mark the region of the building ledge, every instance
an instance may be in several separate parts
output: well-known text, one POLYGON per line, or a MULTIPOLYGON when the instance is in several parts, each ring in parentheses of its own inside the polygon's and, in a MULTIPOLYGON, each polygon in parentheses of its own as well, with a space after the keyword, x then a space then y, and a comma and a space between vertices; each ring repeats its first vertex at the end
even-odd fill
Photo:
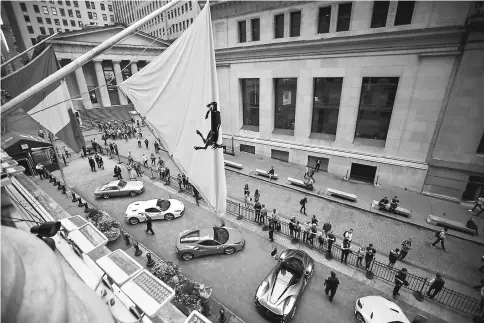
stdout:
POLYGON ((354 138, 353 143, 354 145, 365 146, 369 146, 381 148, 384 148, 385 146, 386 141, 384 140, 375 139, 359 138, 354 138))
POLYGON ((336 138, 336 135, 330 134, 319 133, 311 132, 310 136, 308 137, 311 139, 321 140, 334 142, 336 138))
POLYGON ((249 125, 243 125, 241 128, 241 130, 246 130, 255 132, 259 132, 259 126, 249 125))
POLYGON ((290 129, 274 129, 272 133, 276 135, 295 136, 294 135, 294 130, 290 129))

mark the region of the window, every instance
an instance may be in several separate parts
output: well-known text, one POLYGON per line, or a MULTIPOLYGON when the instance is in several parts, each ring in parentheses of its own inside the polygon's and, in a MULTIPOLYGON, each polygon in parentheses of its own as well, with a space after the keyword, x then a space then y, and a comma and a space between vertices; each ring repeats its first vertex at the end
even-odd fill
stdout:
POLYGON ((482 136, 476 153, 479 154, 484 154, 484 133, 483 136, 482 136))
POLYGON ((49 34, 54 34, 54 29, 53 28, 49 28, 49 34))
POLYGON ((298 12, 291 12, 290 15, 290 37, 296 37, 300 36, 301 16, 301 11, 296 11, 298 12))
POLYGON ((42 17, 36 17, 38 22, 39 23, 43 23, 42 17))
POLYGON ((93 17, 95 21, 96 20, 99 19, 97 17, 97 13, 93 13, 93 17))
POLYGON ((284 14, 279 14, 281 15, 276 15, 274 18, 275 37, 276 38, 283 38, 284 36, 284 14))
POLYGON ((399 77, 365 77, 363 78, 360 102, 355 133, 355 138, 361 138, 385 140, 387 135, 398 85, 399 77))
POLYGON ((193 18, 190 18, 190 22, 193 23, 193 18))
POLYGON ((83 22, 79 21, 78 22, 79 27, 83 28, 81 27, 83 27, 83 22))
POLYGON ((46 24, 52 24, 51 18, 45 18, 46 24))
POLYGON ((93 19, 92 12, 88 12, 88 17, 89 19, 93 19))
POLYGON ((63 25, 66 26, 68 26, 68 21, 64 19, 63 21, 63 25))
POLYGON ((205 241, 200 242, 197 244, 204 246, 218 246, 221 244, 213 240, 207 240, 205 241))
POLYGON ((279 129, 287 129, 294 130, 295 118, 296 100, 297 82, 297 78, 279 78, 274 79, 275 109, 274 128, 279 129))
POLYGON ((63 3, 62 0, 59 0, 58 3, 60 5, 64 4, 63 3))
POLYGON ((113 10, 113 9, 112 5, 108 5, 108 10, 112 12, 113 10))
POLYGON ((70 23, 72 27, 76 27, 76 22, 74 20, 70 20, 70 23))
POLYGON ((105 6, 102 2, 100 5, 101 10, 105 10, 105 6))
POLYGON ((62 29, 61 28, 57 28, 57 32, 62 32, 62 29))
POLYGON ((352 163, 351 167, 350 178, 356 180, 365 182, 370 183, 374 183, 374 181, 376 174, 377 168, 376 166, 372 166, 356 163, 352 163))
POLYGON ((55 7, 51 7, 51 11, 53 15, 57 15, 57 11, 55 7))
POLYGON ((344 3, 338 5, 338 13, 337 26, 336 31, 338 32, 343 31, 347 31, 349 30, 351 17, 352 3, 344 3))
POLYGON ((277 149, 271 149, 271 158, 274 159, 280 160, 286 162, 290 161, 289 160, 289 152, 285 151, 275 150, 277 149))
POLYGON ((30 17, 26 15, 25 14, 24 19, 26 22, 30 22, 30 17))
POLYGON ((27 12, 27 8, 25 3, 20 3, 21 9, 22 11, 27 12))
POLYGON ((60 11, 60 15, 64 17, 65 15, 65 10, 62 8, 60 8, 59 11, 60 11))
POLYGON ((192 7, 192 4, 190 0, 189 4, 189 8, 191 11, 192 7))
POLYGON ((74 7, 77 7, 75 8, 79 7, 79 5, 78 1, 73 1, 74 5, 74 7))
POLYGON ((95 9, 95 3, 91 1, 91 9, 95 9))
POLYGON ((76 17, 78 18, 82 18, 81 14, 79 10, 76 10, 76 17))
POLYGON ((394 26, 403 25, 411 24, 411 22, 415 5, 415 1, 398 1, 395 20, 394 26))
POLYGON ((73 17, 73 10, 72 9, 68 9, 68 15, 69 17, 73 17))
POLYGON ((255 154, 255 146, 240 144, 240 150, 241 152, 245 152, 253 154, 255 154))
POLYGON ((60 20, 58 19, 54 19, 55 25, 60 25, 60 20))
POLYGON ((258 18, 254 19, 251 19, 251 33, 252 41, 259 41, 260 39, 260 19, 258 18))
POLYGON ((31 38, 31 41, 32 45, 35 45, 37 42, 36 38, 31 38))
POLYGON ((104 21, 107 21, 107 15, 106 14, 102 14, 102 17, 104 21))
POLYGON ((371 28, 376 28, 385 27, 388 14, 389 7, 390 1, 374 1, 373 6, 373 10, 371 24, 371 28))
POLYGON ((46 35, 46 31, 44 27, 40 27, 40 31, 42 35, 46 35))
POLYGON ((28 32, 31 34, 35 33, 34 32, 33 27, 31 26, 27 26, 28 32))
POLYGON ((114 15, 110 15, 111 22, 112 21, 114 21, 114 15))
POLYGON ((43 13, 45 14, 49 14, 48 7, 47 6, 43 6, 42 9, 43 9, 43 13))
POLYGON ((331 14, 331 6, 327 6, 329 7, 323 7, 319 8, 318 25, 318 33, 320 34, 325 33, 329 33, 330 28, 331 14))
POLYGON ((67 6, 71 6, 71 4, 69 0, 66 0, 65 2, 67 6))
POLYGON ((185 21, 182 22, 183 30, 185 29, 185 21))
POLYGON ((314 78, 314 86, 313 109, 311 132, 336 135, 342 87, 343 78, 314 78))
POLYGON ((89 9, 91 9, 90 2, 89 1, 85 1, 86 7, 89 9))
POLYGON ((243 116, 243 125, 259 126, 259 79, 253 78, 251 79, 241 79, 241 85, 243 116))
POLYGON ((40 13, 39 6, 37 5, 33 5, 34 12, 36 13, 40 13))
POLYGON ((240 21, 238 22, 239 36, 239 43, 243 43, 246 42, 246 21, 240 21))

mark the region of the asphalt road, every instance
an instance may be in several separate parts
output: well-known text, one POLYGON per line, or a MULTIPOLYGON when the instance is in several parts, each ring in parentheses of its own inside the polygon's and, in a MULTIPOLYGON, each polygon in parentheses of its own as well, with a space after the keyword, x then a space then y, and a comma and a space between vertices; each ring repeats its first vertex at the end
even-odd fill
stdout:
MULTIPOLYGON (((131 234, 159 256, 176 262, 185 274, 199 282, 213 286, 213 296, 248 323, 266 322, 254 308, 254 295, 259 284, 274 266, 276 261, 269 255, 273 245, 264 237, 241 228, 246 238, 246 246, 244 250, 230 256, 222 255, 195 259, 189 262, 185 262, 178 259, 175 252, 175 243, 180 231, 192 228, 209 228, 219 223, 218 219, 211 213, 189 201, 174 196, 164 189, 145 182, 146 191, 139 197, 123 197, 106 200, 93 198, 93 190, 98 186, 112 180, 113 161, 105 161, 106 169, 94 173, 90 171, 87 160, 72 161, 65 171, 68 183, 85 199, 98 208, 104 210, 123 223, 131 234), (145 224, 130 226, 124 220, 124 214, 128 204, 138 200, 161 198, 176 198, 185 203, 187 211, 181 218, 170 221, 153 221, 154 236, 145 233, 145 224)), ((355 299, 368 295, 378 295, 387 296, 375 289, 350 277, 339 274, 341 284, 333 303, 329 302, 324 294, 323 282, 330 274, 329 268, 317 263, 314 274, 298 305, 298 309, 293 321, 297 323, 320 322, 354 322, 353 312, 355 299)), ((413 318, 417 309, 402 302, 400 305, 409 318, 413 318)), ((61 197, 61 202, 69 207, 68 211, 73 213, 77 211, 65 197, 61 197)), ((443 322, 437 318, 427 315, 431 319, 427 322, 443 322)), ((279 245, 279 253, 283 250, 279 245)))

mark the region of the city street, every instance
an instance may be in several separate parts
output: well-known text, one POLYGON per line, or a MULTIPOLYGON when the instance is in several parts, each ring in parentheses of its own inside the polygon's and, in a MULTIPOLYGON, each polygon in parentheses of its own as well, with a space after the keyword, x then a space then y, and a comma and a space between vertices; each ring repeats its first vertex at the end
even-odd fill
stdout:
MULTIPOLYGON (((391 249, 398 247, 405 238, 413 237, 412 249, 401 266, 397 261, 397 267, 410 264, 415 267, 414 274, 421 276, 431 276, 437 271, 444 273, 448 287, 478 298, 479 293, 471 288, 479 282, 482 277, 476 269, 480 267, 481 248, 475 244, 461 239, 449 237, 446 241, 447 252, 433 248, 429 245, 435 240, 434 232, 411 225, 340 204, 331 202, 321 198, 309 197, 307 208, 308 218, 299 212, 300 207, 299 202, 304 194, 251 177, 226 170, 227 186, 229 198, 243 202, 243 185, 248 184, 252 195, 257 188, 261 195, 260 201, 270 210, 276 208, 281 216, 287 219, 294 215, 298 221, 307 221, 314 213, 321 223, 329 220, 338 239, 342 237, 344 230, 354 229, 353 242, 353 249, 360 245, 365 246, 372 242, 377 250, 377 259, 385 264, 388 260, 388 254, 391 249)), ((126 156, 130 150, 136 160, 141 161, 144 153, 148 158, 153 150, 154 138, 145 126, 142 135, 149 140, 149 149, 145 148, 144 141, 141 148, 137 148, 137 139, 121 140, 115 140, 120 154, 126 156)), ((165 152, 160 152, 156 157, 161 156, 171 170, 172 177, 179 172, 165 152)), ((99 134, 94 136, 86 136, 86 143, 96 138, 98 143, 104 144, 99 134)))
MULTIPOLYGON (((211 213, 193 204, 193 200, 180 199, 187 207, 186 215, 170 222, 164 221, 153 222, 154 236, 144 233, 145 225, 141 224, 134 226, 124 225, 133 236, 161 257, 172 260, 179 264, 185 274, 199 282, 213 286, 214 290, 213 296, 247 322, 263 322, 262 317, 256 312, 253 302, 255 292, 259 284, 275 264, 274 260, 269 254, 273 246, 267 239, 255 233, 243 230, 247 243, 243 251, 230 256, 212 256, 185 262, 177 259, 174 247, 175 241, 180 231, 190 228, 202 227, 207 228, 219 223, 218 219, 211 213)), ((317 322, 324 318, 329 322, 352 322, 354 303, 357 298, 368 295, 377 295, 388 296, 364 283, 342 274, 338 275, 341 283, 333 303, 329 303, 324 293, 323 283, 331 270, 317 262, 315 272, 300 302, 294 322, 317 322)), ((111 180, 114 163, 110 160, 105 161, 106 169, 92 173, 87 165, 87 160, 78 159, 65 168, 66 179, 70 186, 91 204, 110 213, 114 217, 124 223, 124 212, 128 204, 134 201, 163 197, 181 199, 162 188, 145 181, 146 192, 138 197, 112 198, 108 200, 94 199, 92 192, 96 187, 111 180)), ((81 209, 60 194, 51 193, 70 214, 79 213, 81 209)), ((439 319, 424 313, 405 303, 397 301, 410 319, 418 312, 430 318, 428 322, 443 322, 439 319)), ((49 190, 56 190, 46 181, 36 181, 40 186, 49 190)), ((279 245, 279 253, 284 249, 279 245)), ((233 225, 228 221, 227 226, 233 225)))

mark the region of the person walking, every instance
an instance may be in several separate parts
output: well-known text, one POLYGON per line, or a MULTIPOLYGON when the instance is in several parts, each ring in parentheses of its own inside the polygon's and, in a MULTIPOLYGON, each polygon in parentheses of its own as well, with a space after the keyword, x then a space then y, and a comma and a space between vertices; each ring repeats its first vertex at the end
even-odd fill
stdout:
POLYGON ((327 247, 328 252, 328 256, 331 260, 332 256, 332 244, 336 242, 336 238, 333 233, 333 231, 331 231, 328 233, 327 242, 328 246, 327 247))
POLYGON ((482 311, 484 307, 484 287, 482 287, 480 291, 480 311, 482 311))
POLYGON ((445 228, 441 230, 443 231, 437 232, 436 231, 435 238, 436 236, 436 241, 430 245, 435 248, 436 248, 435 245, 440 242, 441 244, 442 250, 447 251, 444 244, 444 240, 445 240, 448 229, 449 228, 445 228))
POLYGON ((128 156, 128 165, 129 165, 133 163, 134 159, 132 155, 131 151, 129 151, 128 156))
POLYGON ((274 229, 274 221, 271 220, 269 223, 269 238, 272 243, 274 241, 273 237, 274 229))
POLYGON ((370 266, 376 254, 376 251, 372 244, 370 243, 368 247, 366 248, 365 257, 365 270, 368 271, 370 270, 370 266))
POLYGON ((99 159, 99 155, 96 153, 94 157, 94 159, 96 163, 98 168, 100 168, 99 159))
POLYGON ((158 155, 160 148, 158 141, 155 141, 154 143, 155 153, 157 153, 158 155))
POLYGON ((164 166, 164 162, 160 156, 157 163, 159 165, 157 166, 163 167, 164 166))
POLYGON ((300 207, 300 213, 302 213, 306 215, 306 204, 308 203, 307 196, 303 196, 305 197, 300 200, 301 209, 300 207))
POLYGON ((318 172, 319 172, 320 167, 321 163, 321 161, 319 158, 316 162, 315 171, 318 172))
POLYGON ((392 200, 390 204, 389 212, 392 213, 394 213, 395 210, 398 206, 399 201, 396 195, 392 200))
POLYGON ((410 250, 411 250, 412 246, 412 238, 410 237, 403 241, 401 245, 401 249, 399 257, 400 260, 403 260, 407 255, 410 250))
POLYGON ((264 224, 265 222, 266 217, 267 219, 268 214, 267 210, 264 204, 262 204, 262 206, 260 214, 260 224, 264 224))
POLYGON ((154 166, 156 165, 156 158, 154 154, 155 153, 151 153, 150 157, 151 161, 151 165, 154 166))
POLYGON ((261 210, 262 208, 261 203, 260 205, 259 201, 256 201, 254 206, 255 214, 255 222, 260 223, 261 210))
POLYGON ((142 146, 141 142, 141 138, 139 135, 137 139, 138 147, 139 148, 143 147, 142 146))
POLYGON ((325 289, 325 293, 327 296, 330 291, 329 297, 329 301, 332 302, 333 299, 337 289, 339 285, 339 281, 334 271, 331 271, 330 277, 327 278, 324 283, 325 289))
POLYGON ((142 177, 141 165, 140 162, 135 162, 134 164, 134 168, 136 172, 137 176, 142 177))
POLYGON ((146 231, 145 231, 146 233, 151 232, 152 236, 153 235, 155 234, 152 228, 152 220, 150 216, 148 215, 146 215, 146 231))
POLYGON ((363 266, 362 262, 365 255, 365 249, 364 247, 360 247, 357 251, 356 253, 357 259, 356 266, 359 267, 363 267, 363 266))
POLYGON ((398 248, 395 249, 390 251, 389 256, 389 262, 388 267, 391 269, 393 269, 394 266, 399 257, 399 255, 400 249, 398 248))
POLYGON ((477 207, 479 207, 479 213, 476 215, 479 216, 484 210, 484 198, 483 196, 479 196, 473 208, 468 211, 470 212, 474 212, 477 207))
POLYGON ((407 286, 408 284, 407 280, 406 282, 407 273, 408 273, 406 268, 402 268, 395 276, 395 286, 392 294, 394 299, 396 299, 396 296, 400 295, 399 291, 400 289, 403 285, 407 286))
POLYGON ((143 162, 143 166, 148 167, 148 158, 144 153, 142 156, 143 162))
POLYGON ((427 292, 427 296, 431 299, 432 299, 441 291, 445 284, 445 281, 442 279, 441 274, 437 273, 435 277, 430 281, 430 286, 427 292))
POLYGON ((96 170, 95 166, 95 162, 92 157, 88 157, 88 161, 92 172, 95 172, 96 170))
POLYGON ((341 262, 347 264, 347 258, 350 252, 351 252, 350 243, 349 239, 345 238, 344 239, 341 244, 341 262))
POLYGON ((147 150, 149 147, 149 142, 147 138, 145 138, 144 142, 145 144, 147 150))

